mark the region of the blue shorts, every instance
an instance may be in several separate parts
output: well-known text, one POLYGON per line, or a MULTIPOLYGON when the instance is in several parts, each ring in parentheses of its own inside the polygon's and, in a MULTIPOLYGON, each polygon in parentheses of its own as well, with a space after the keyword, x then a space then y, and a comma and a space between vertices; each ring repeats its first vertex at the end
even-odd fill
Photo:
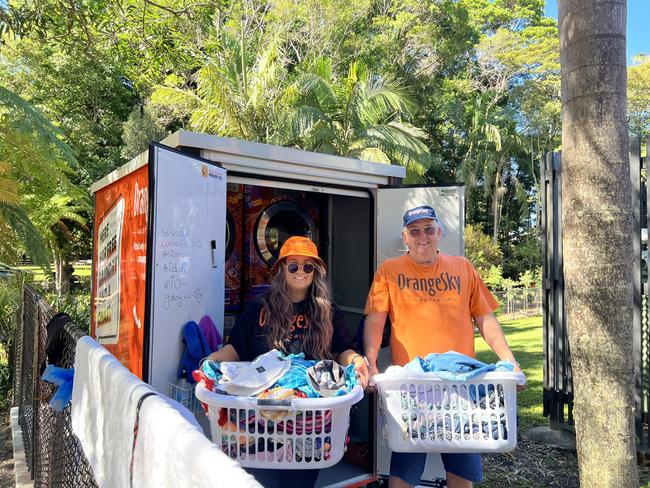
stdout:
MULTIPOLYGON (((410 485, 414 486, 419 484, 425 468, 426 460, 426 453, 411 453, 393 452, 391 456, 390 469, 390 475, 398 477, 410 485)), ((441 453, 442 463, 446 471, 460 477, 473 482, 478 482, 482 481, 483 477, 482 467, 480 455, 476 453, 441 453)))

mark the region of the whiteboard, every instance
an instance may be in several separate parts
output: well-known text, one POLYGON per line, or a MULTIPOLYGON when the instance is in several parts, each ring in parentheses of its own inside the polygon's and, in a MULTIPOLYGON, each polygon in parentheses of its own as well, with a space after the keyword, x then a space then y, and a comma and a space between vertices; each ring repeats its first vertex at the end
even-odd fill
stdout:
POLYGON ((153 149, 153 179, 154 203, 152 224, 151 281, 149 343, 149 383, 160 392, 168 394, 169 383, 175 381, 183 349, 182 328, 191 319, 198 323, 202 316, 208 314, 223 334, 223 328, 226 194, 226 171, 207 162, 155 145, 153 149))

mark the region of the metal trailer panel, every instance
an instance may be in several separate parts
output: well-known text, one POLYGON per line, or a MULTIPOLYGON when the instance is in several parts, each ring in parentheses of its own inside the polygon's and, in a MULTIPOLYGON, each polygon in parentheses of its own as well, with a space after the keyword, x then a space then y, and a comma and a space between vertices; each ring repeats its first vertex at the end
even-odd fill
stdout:
MULTIPOLYGON (((406 174, 405 168, 397 165, 384 164, 337 156, 233 139, 181 130, 168 137, 161 143, 173 148, 192 150, 205 159, 221 163, 227 171, 250 175, 254 177, 271 177, 285 179, 291 181, 306 182, 343 186, 354 188, 375 188, 382 185, 386 185, 394 178, 404 178, 406 174)), ((143 153, 95 183, 90 187, 93 193, 147 163, 147 154, 143 153)))

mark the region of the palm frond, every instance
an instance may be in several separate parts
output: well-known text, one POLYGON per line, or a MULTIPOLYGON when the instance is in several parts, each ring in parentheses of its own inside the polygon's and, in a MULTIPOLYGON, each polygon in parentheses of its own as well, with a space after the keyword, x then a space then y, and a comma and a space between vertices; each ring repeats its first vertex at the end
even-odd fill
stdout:
POLYGON ((252 107, 259 109, 264 106, 269 98, 269 94, 276 91, 281 82, 284 72, 284 64, 280 38, 276 36, 268 42, 266 47, 259 55, 254 66, 249 75, 249 100, 252 107))
POLYGON ((316 74, 310 73, 306 73, 299 76, 297 80, 293 83, 293 88, 298 95, 298 99, 295 104, 306 105, 310 105, 327 114, 332 114, 336 112, 338 103, 338 98, 332 86, 327 80, 316 74))
POLYGON ((385 152, 378 148, 370 147, 362 147, 358 148, 352 147, 348 153, 348 156, 367 161, 386 164, 391 164, 391 161, 389 157, 385 152))
POLYGON ((72 149, 62 140, 64 136, 61 130, 55 126, 37 109, 18 95, 0 85, 0 104, 14 114, 13 120, 17 122, 16 129, 25 132, 31 132, 37 134, 43 142, 53 147, 59 154, 61 158, 72 164, 76 162, 76 158, 72 149))
POLYGON ((370 75, 370 79, 355 85, 350 101, 349 115, 354 126, 363 127, 385 123, 395 120, 396 116, 410 116, 414 103, 409 93, 398 83, 391 78, 386 78, 376 75, 370 75))
POLYGON ((324 80, 328 83, 332 83, 332 77, 333 71, 331 58, 322 56, 320 56, 315 59, 312 62, 308 63, 307 72, 311 73, 319 77, 324 80))
POLYGON ((320 122, 327 124, 329 123, 329 119, 325 113, 315 107, 307 105, 300 105, 294 109, 290 114, 289 123, 290 124, 292 133, 298 138, 302 138, 306 136, 312 128, 315 125, 320 122))
POLYGON ((37 265, 48 267, 50 262, 44 241, 39 232, 29 218, 24 209, 19 206, 9 205, 0 205, 0 219, 6 223, 11 228, 14 233, 16 238, 23 244, 28 253, 37 265))
POLYGON ((433 161, 428 148, 419 135, 421 131, 408 124, 393 122, 389 124, 374 126, 363 132, 362 137, 366 142, 367 146, 379 148, 395 162, 407 168, 407 181, 418 181, 432 165, 433 161))
POLYGON ((154 105, 158 105, 168 107, 174 112, 176 116, 182 118, 188 115, 200 102, 200 98, 195 95, 192 91, 174 86, 157 85, 154 89, 151 97, 151 101, 154 105))
POLYGON ((486 142, 494 144, 496 152, 500 152, 502 149, 502 143, 501 134, 499 129, 500 128, 493 124, 487 123, 482 126, 481 131, 484 136, 486 142))
POLYGON ((0 204, 9 204, 14 205, 19 202, 18 189, 18 185, 15 180, 5 175, 9 175, 9 164, 0 162, 0 204))

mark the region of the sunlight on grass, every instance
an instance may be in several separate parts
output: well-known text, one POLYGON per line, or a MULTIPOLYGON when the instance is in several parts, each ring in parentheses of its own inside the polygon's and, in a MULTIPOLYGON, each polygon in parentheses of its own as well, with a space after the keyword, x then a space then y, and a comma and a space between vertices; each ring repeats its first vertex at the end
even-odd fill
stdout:
MULTIPOLYGON (((36 282, 41 282, 45 280, 46 274, 40 267, 36 266, 19 266, 15 268, 27 273, 27 274, 31 276, 32 280, 36 282)), ((75 265, 74 268, 73 274, 79 276, 80 278, 87 277, 91 275, 91 265, 75 265)), ((54 265, 52 264, 50 269, 55 270, 54 265)))
MULTIPOLYGON (((511 320, 500 321, 509 344, 515 356, 527 378, 527 386, 525 390, 518 393, 518 407, 520 419, 520 429, 525 429, 539 425, 547 425, 549 420, 542 415, 543 407, 542 398, 543 392, 543 363, 544 357, 542 339, 542 316, 537 316, 511 320)), ((497 357, 485 342, 480 335, 476 333, 476 349, 478 359, 484 362, 491 363, 498 361, 497 357)))

